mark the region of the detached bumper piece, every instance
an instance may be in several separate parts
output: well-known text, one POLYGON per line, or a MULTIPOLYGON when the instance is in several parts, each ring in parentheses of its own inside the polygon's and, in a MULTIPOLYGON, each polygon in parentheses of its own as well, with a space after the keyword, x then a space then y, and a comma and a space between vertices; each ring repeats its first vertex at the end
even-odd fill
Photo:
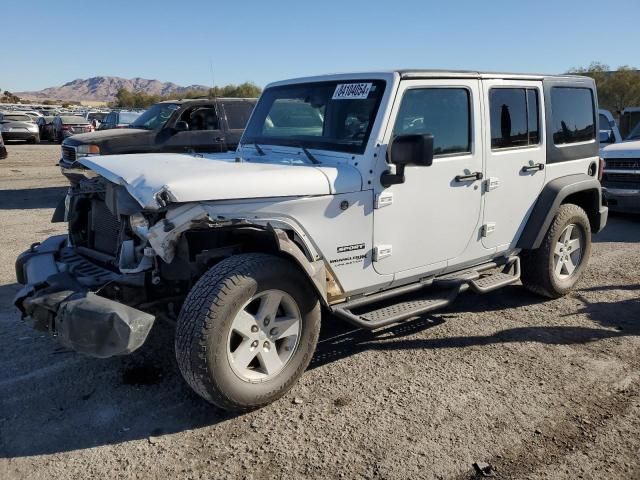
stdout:
POLYGON ((64 246, 66 236, 55 236, 21 254, 16 261, 16 276, 23 287, 16 295, 14 303, 32 323, 34 328, 49 331, 66 347, 94 357, 104 358, 131 353, 144 343, 155 320, 153 315, 95 294, 91 290, 120 279, 121 275, 102 268, 77 255, 72 248, 64 246))

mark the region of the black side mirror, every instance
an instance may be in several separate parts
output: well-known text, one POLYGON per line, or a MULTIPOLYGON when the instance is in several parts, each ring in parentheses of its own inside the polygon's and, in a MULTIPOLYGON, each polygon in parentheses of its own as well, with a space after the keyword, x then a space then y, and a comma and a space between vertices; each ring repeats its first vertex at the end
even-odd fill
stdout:
POLYGON ((403 183, 405 179, 404 176, 404 170, 406 165, 425 166, 431 166, 433 162, 433 135, 429 134, 408 134, 394 137, 387 151, 387 156, 388 162, 397 166, 395 175, 388 172, 383 173, 381 177, 381 182, 383 186, 387 187, 391 185, 403 183))
POLYGON ((173 131, 180 132, 187 131, 189 130, 189 126, 187 122, 185 121, 177 121, 173 128, 175 130, 173 131))

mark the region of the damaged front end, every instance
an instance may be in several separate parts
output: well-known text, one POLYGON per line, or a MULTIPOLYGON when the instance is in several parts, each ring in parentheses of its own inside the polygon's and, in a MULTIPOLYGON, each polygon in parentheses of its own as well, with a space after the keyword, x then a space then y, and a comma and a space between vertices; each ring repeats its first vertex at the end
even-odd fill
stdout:
POLYGON ((136 216, 142 217, 139 204, 132 199, 124 189, 99 177, 83 180, 69 191, 67 217, 69 224, 69 234, 52 237, 22 253, 16 261, 16 277, 23 286, 13 301, 25 318, 31 321, 34 328, 49 331, 64 345, 84 354, 101 358, 131 353, 143 344, 155 321, 155 316, 143 308, 159 298, 167 298, 167 290, 148 288, 152 283, 154 257, 145 240, 139 236, 144 234, 144 221, 135 222, 136 216))

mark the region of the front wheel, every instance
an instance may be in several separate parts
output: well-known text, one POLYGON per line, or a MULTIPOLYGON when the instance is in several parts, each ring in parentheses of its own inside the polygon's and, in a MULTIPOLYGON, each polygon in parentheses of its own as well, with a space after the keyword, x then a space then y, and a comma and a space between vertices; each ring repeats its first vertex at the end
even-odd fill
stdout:
POLYGON ((564 204, 560 207, 539 248, 523 252, 521 256, 522 266, 522 281, 524 286, 535 293, 552 298, 558 298, 568 293, 580 279, 589 260, 591 249, 591 228, 586 212, 579 206, 572 204, 564 204))
POLYGON ((305 275, 290 262, 279 257, 263 254, 244 254, 231 257, 215 265, 203 275, 188 294, 178 319, 175 343, 176 355, 181 373, 189 385, 206 400, 226 410, 248 410, 268 404, 283 396, 294 384, 307 367, 315 350, 320 328, 320 305, 316 294, 305 275))

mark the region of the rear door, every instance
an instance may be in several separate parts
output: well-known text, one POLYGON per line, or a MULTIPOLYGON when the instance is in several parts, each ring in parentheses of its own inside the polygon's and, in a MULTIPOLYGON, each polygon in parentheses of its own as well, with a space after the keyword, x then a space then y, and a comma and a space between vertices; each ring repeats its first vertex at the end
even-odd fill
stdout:
POLYGON ((224 126, 226 134, 226 142, 229 149, 234 150, 237 146, 247 124, 256 102, 252 100, 238 100, 228 101, 222 100, 218 102, 221 107, 224 126))
POLYGON ((481 232, 483 245, 487 248, 497 248, 498 252, 514 246, 545 182, 545 161, 544 114, 544 98, 541 81, 497 80, 483 80, 485 108, 485 146, 486 172, 484 202, 484 222, 481 232))

